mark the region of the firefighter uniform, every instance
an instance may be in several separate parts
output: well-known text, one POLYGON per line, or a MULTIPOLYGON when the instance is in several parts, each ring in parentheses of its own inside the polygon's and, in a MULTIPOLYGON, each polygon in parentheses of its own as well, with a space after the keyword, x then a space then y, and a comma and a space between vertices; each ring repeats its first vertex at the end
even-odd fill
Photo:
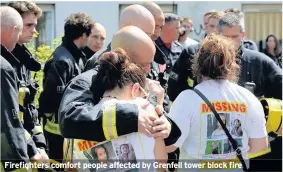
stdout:
POLYGON ((44 126, 45 134, 48 143, 49 155, 50 159, 53 159, 57 161, 62 161, 63 155, 63 138, 59 130, 58 119, 58 110, 61 99, 66 86, 69 81, 76 76, 82 72, 84 67, 84 62, 85 56, 83 52, 79 49, 76 46, 72 41, 70 41, 64 36, 62 43, 59 47, 58 46, 50 58, 45 65, 44 70, 43 91, 40 96, 39 101, 39 106, 40 112, 45 115, 46 123, 44 126))
POLYGON ((19 94, 18 101, 20 109, 19 116, 24 128, 28 147, 28 154, 30 158, 39 153, 39 148, 46 149, 46 142, 44 137, 42 128, 38 119, 38 113, 34 102, 34 98, 37 91, 38 86, 36 82, 31 78, 31 71, 36 71, 40 70, 41 66, 31 55, 24 45, 21 47, 18 43, 12 52, 14 58, 7 59, 14 69, 16 71, 19 82, 19 94))
POLYGON ((5 170, 10 171, 15 169, 5 168, 5 161, 13 162, 14 163, 18 163, 22 161, 27 163, 29 160, 27 141, 32 141, 29 134, 25 131, 21 122, 19 118, 18 87, 19 84, 16 72, 15 71, 7 59, 11 60, 16 59, 6 48, 1 45, 1 61, 0 65, 1 73, 1 166, 2 166, 0 171, 5 170))
MULTIPOLYGON (((90 89, 92 83, 97 73, 97 69, 91 69, 79 75, 73 79, 68 85, 63 96, 58 113, 59 115, 59 124, 61 132, 63 137, 67 138, 71 138, 94 141, 101 142, 106 140, 110 140, 126 134, 132 133, 138 131, 138 117, 139 111, 137 106, 133 104, 125 103, 118 103, 111 109, 103 109, 99 111, 97 116, 92 114, 97 110, 94 107, 94 100, 93 96, 101 97, 104 92, 98 92, 98 94, 92 94, 92 91, 90 89), (107 111, 112 113, 103 113, 107 111)), ((166 145, 169 145, 176 142, 176 141, 180 136, 181 134, 179 129, 173 121, 168 117, 167 119, 171 122, 172 128, 170 135, 165 140, 166 145)))
POLYGON ((158 74, 161 81, 160 83, 163 87, 166 91, 167 89, 167 85, 169 77, 169 75, 176 61, 179 57, 181 53, 183 48, 181 44, 177 41, 173 41, 170 48, 164 43, 160 37, 155 41, 156 51, 154 58, 154 63, 155 61, 158 65, 159 71, 160 71, 159 74, 158 74), (164 71, 162 71, 160 70, 162 67, 164 71))

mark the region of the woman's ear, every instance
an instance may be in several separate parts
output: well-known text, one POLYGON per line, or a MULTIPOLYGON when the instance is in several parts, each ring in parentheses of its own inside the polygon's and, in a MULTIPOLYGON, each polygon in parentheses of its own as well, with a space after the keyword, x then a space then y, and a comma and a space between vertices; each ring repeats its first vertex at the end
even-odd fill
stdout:
POLYGON ((135 98, 139 96, 140 96, 140 89, 139 91, 140 87, 139 83, 135 83, 134 85, 133 83, 132 90, 132 97, 135 98))

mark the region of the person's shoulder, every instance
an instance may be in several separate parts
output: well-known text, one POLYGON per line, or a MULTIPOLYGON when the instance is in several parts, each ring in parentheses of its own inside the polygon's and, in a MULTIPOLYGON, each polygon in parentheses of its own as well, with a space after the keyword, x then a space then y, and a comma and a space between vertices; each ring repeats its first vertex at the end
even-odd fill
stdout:
POLYGON ((73 78, 72 81, 74 83, 79 83, 84 82, 88 84, 91 84, 92 82, 92 78, 96 76, 97 74, 97 69, 95 68, 93 69, 87 70, 87 71, 80 74, 73 78))
POLYGON ((194 91, 190 89, 188 89, 183 91, 178 95, 179 96, 175 99, 177 100, 178 98, 180 102, 181 101, 187 102, 188 99, 195 99, 193 98, 197 95, 193 93, 195 92, 194 91))
POLYGON ((55 50, 52 55, 53 60, 56 61, 67 61, 72 59, 73 57, 72 55, 67 48, 66 49, 63 45, 59 45, 61 46, 58 46, 55 50))
POLYGON ((4 71, 8 71, 6 72, 13 71, 14 70, 10 63, 2 56, 1 57, 1 62, 0 66, 1 68, 1 72, 4 71))
POLYGON ((184 51, 185 51, 189 54, 193 55, 198 51, 200 47, 200 43, 195 43, 197 44, 187 45, 184 47, 184 51))
POLYGON ((255 42, 251 40, 243 40, 244 47, 251 50, 258 51, 258 50, 257 46, 255 42))
POLYGON ((257 98, 252 92, 245 88, 235 83, 233 83, 229 82, 232 89, 230 90, 234 90, 233 92, 237 94, 242 97, 242 100, 240 101, 249 102, 250 104, 255 103, 259 101, 257 98))
POLYGON ((245 59, 251 62, 257 61, 259 63, 272 63, 272 59, 268 57, 268 56, 263 53, 251 50, 244 48, 244 52, 243 50, 244 56, 248 59, 245 59))

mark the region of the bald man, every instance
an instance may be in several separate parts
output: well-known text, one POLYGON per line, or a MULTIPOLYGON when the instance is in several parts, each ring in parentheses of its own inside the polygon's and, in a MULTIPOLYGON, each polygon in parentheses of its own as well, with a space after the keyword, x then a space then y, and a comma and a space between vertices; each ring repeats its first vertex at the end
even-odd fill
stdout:
POLYGON ((16 160, 28 162, 29 158, 27 151, 27 143, 25 137, 25 131, 23 127, 19 118, 19 107, 18 98, 19 94, 18 85, 18 81, 17 76, 13 68, 10 63, 15 59, 11 52, 14 48, 19 39, 23 26, 23 22, 21 16, 17 11, 10 7, 4 6, 0 6, 0 13, 1 21, 0 19, 1 29, 1 37, 0 41, 1 45, 1 61, 0 65, 1 73, 1 162, 6 171, 10 171, 13 169, 5 167, 5 161, 11 160, 15 161, 16 160))
POLYGON ((91 58, 94 54, 103 48, 105 42, 106 36, 106 30, 103 25, 102 25, 99 23, 95 23, 95 24, 91 31, 91 36, 90 34, 89 39, 87 45, 83 50, 84 54, 85 53, 87 60, 91 58))
MULTIPOLYGON (((98 118, 94 118, 93 113, 97 110, 93 108, 95 104, 103 94, 105 90, 97 90, 94 96, 90 90, 91 82, 100 82, 94 80, 97 73, 97 69, 91 69, 74 78, 69 84, 63 96, 59 110, 59 123, 61 132, 63 137, 96 141, 100 142, 113 139, 119 136, 136 132, 140 132, 146 135, 164 138, 167 145, 168 144, 174 142, 181 134, 179 129, 173 121, 169 122, 167 117, 163 116, 157 120, 154 116, 155 111, 146 111, 142 109, 149 103, 143 99, 137 102, 138 105, 120 103, 115 105, 115 113, 112 113, 114 120, 110 121, 107 120, 107 113, 111 109, 103 109, 99 111, 98 118), (169 136, 172 127, 176 131, 169 136), (107 126, 111 126, 115 130, 108 130, 107 126), (156 132, 154 131, 152 127, 156 127, 156 132)), ((139 28, 133 26, 129 26, 123 28, 114 35, 111 48, 115 49, 120 47, 132 55, 132 59, 146 70, 153 59, 155 48, 151 39, 139 28)))
POLYGON ((165 18, 163 12, 159 6, 155 3, 151 1, 148 1, 141 3, 141 5, 151 12, 152 16, 153 15, 155 22, 155 27, 154 34, 151 35, 151 39, 154 40, 155 40, 160 36, 161 32, 162 29, 165 23, 165 18))
MULTIPOLYGON (((120 17, 120 22, 119 29, 121 29, 126 26, 135 26, 139 28, 143 31, 150 37, 154 34, 155 23, 153 15, 151 14, 149 10, 142 6, 137 4, 135 4, 127 7, 121 12, 120 17)), ((95 67, 96 65, 97 56, 98 58, 102 53, 111 51, 111 42, 107 47, 107 49, 99 55, 95 55, 88 60, 85 67, 85 71, 89 70, 95 67)))

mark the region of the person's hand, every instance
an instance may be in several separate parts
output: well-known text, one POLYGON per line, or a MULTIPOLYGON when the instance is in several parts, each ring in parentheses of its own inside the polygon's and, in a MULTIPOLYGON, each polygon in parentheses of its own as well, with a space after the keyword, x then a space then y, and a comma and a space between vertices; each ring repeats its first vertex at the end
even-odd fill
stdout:
POLYGON ((154 80, 148 79, 147 80, 147 84, 150 94, 154 94, 157 95, 157 104, 161 105, 163 104, 165 91, 164 90, 161 86, 159 82, 154 80))
POLYGON ((44 149, 38 149, 42 158, 42 162, 45 163, 50 163, 49 157, 48 156, 44 149))
POLYGON ((42 159, 42 155, 39 153, 41 152, 37 152, 32 158, 31 156, 31 160, 35 162, 42 163, 43 162, 42 159))
POLYGON ((158 117, 155 110, 153 106, 149 104, 150 103, 146 100, 141 98, 137 98, 134 102, 138 105, 139 109, 138 124, 138 132, 140 132, 148 136, 152 136, 153 128, 154 124, 153 123, 158 117))
POLYGON ((167 138, 170 134, 171 130, 171 124, 165 116, 166 115, 162 115, 162 116, 159 117, 161 118, 157 118, 153 123, 154 123, 153 131, 154 131, 153 135, 155 139, 163 139, 167 138))

